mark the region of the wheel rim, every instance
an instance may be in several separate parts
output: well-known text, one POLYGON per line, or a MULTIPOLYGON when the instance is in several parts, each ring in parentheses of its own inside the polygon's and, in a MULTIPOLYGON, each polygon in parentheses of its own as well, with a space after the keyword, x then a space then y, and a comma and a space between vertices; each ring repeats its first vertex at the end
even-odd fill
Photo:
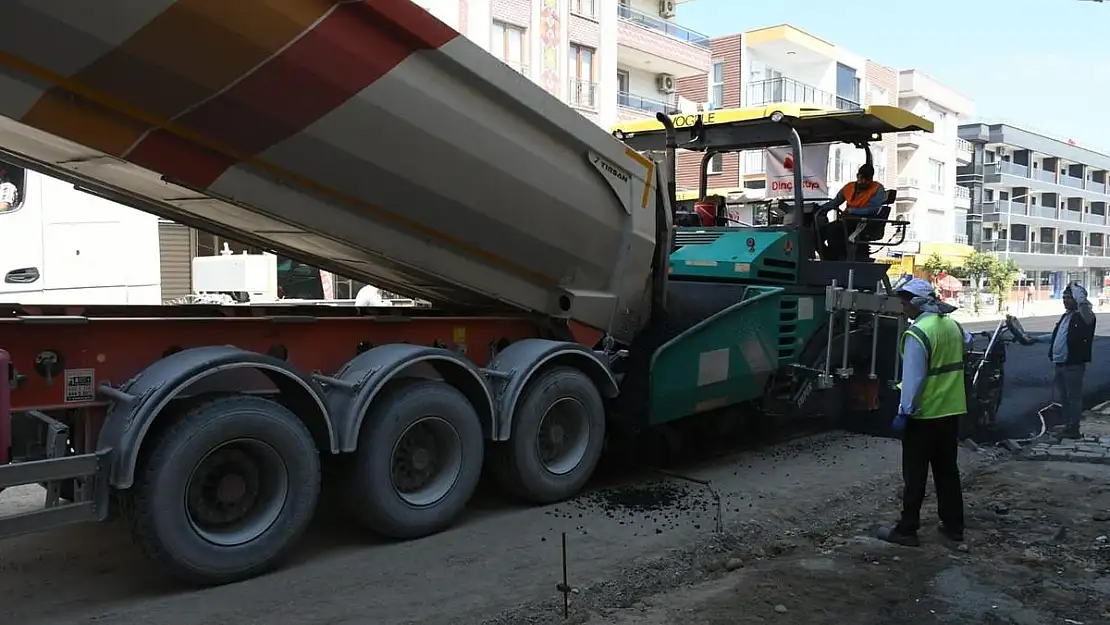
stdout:
POLYGON ((558 476, 571 472, 580 464, 586 453, 590 437, 590 423, 587 409, 582 403, 573 398, 566 397, 558 400, 549 407, 540 422, 536 440, 536 448, 541 464, 549 472, 558 476))
POLYGON ((402 500, 412 506, 423 507, 434 504, 450 494, 462 471, 462 442, 457 430, 447 421, 438 417, 425 417, 408 426, 395 443, 391 457, 391 480, 394 491, 402 500))
POLYGON ((252 541, 266 532, 279 518, 289 495, 289 472, 280 454, 269 444, 254 439, 238 439, 224 443, 210 451, 194 468, 188 483, 185 500, 187 517, 194 531, 207 541, 220 546, 236 546, 252 541))

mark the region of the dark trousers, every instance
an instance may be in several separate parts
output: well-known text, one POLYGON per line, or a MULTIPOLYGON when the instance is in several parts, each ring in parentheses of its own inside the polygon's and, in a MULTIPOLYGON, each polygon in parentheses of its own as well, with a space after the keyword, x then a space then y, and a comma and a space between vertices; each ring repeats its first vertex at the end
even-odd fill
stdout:
POLYGON ((856 226, 855 222, 849 225, 845 223, 845 219, 842 218, 826 224, 823 231, 828 251, 828 257, 824 260, 846 260, 848 255, 846 238, 856 226))
POLYGON ((1085 364, 1077 364, 1073 365, 1055 365, 1054 387, 1056 400, 1061 406, 1062 425, 1071 433, 1078 432, 1083 408, 1083 382, 1085 371, 1085 364))
POLYGON ((959 426, 960 415, 934 419, 909 419, 904 432, 902 445, 904 490, 902 516, 896 528, 899 533, 912 534, 920 528, 920 513, 925 497, 928 474, 931 466, 938 503, 938 513, 941 521, 952 530, 962 531, 964 527, 964 515, 961 483, 957 459, 959 426))

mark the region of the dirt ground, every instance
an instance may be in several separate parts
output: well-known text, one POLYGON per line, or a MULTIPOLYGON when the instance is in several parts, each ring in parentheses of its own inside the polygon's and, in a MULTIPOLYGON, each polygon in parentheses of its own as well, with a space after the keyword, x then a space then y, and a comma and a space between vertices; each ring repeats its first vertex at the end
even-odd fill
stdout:
MULTIPOLYGON (((710 481, 712 489, 676 477, 642 475, 616 484, 596 484, 593 491, 568 503, 538 508, 511 505, 497 492, 482 493, 456 528, 418 540, 394 543, 366 535, 346 517, 321 514, 288 563, 271 574, 237 584, 197 591, 177 586, 139 554, 122 523, 72 527, 0 541, 0 625, 60 625, 106 623, 113 625, 381 625, 698 624, 779 622, 784 624, 975 623, 1110 623, 1110 548, 1101 536, 1110 535, 1110 466, 1093 463, 1088 453, 1084 463, 1057 461, 1067 444, 1029 452, 1040 460, 1023 461, 996 447, 960 450, 970 518, 967 552, 938 540, 930 529, 920 550, 887 546, 869 538, 875 524, 892 522, 898 513, 898 442, 837 431, 744 450, 681 470, 687 476, 710 481), (562 615, 560 537, 567 533, 569 584, 575 587, 567 620, 562 615)), ((1014 353, 1004 405, 1023 412, 1052 396, 1042 360, 1014 353)), ((25 488, 0 493, 0 515, 41 503, 41 490, 25 488)), ((1100 352, 1088 375, 1088 386, 1105 385, 1110 366, 1100 352)), ((1110 436, 1110 413, 1086 424, 1110 436)))
MULTIPOLYGON (((922 533, 922 548, 898 547, 871 538, 875 519, 896 519, 898 503, 895 491, 878 510, 860 509, 846 519, 831 519, 828 528, 801 535, 786 529, 779 539, 752 545, 737 544, 706 568, 703 582, 646 598, 621 611, 593 611, 584 622, 609 625, 718 624, 741 625, 761 623, 878 625, 882 624, 989 623, 1022 625, 1110 623, 1110 458, 1036 461, 1021 456, 980 467, 964 480, 969 532, 963 547, 943 539, 930 529, 922 533)), ((1110 436, 1110 419, 1088 422, 1087 431, 1110 436)), ((935 518, 935 506, 928 503, 922 519, 935 518)))

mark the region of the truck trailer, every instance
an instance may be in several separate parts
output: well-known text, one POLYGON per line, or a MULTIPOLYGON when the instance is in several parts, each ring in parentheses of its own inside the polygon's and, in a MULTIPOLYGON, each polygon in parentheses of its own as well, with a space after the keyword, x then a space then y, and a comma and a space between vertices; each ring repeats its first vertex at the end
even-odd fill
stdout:
POLYGON ((790 105, 658 117, 605 131, 407 0, 191 3, 106 0, 81 8, 79 21, 56 3, 16 0, 6 5, 0 49, 0 157, 117 202, 434 304, 416 310, 318 306, 0 306, 0 488, 36 483, 46 486, 45 508, 0 519, 0 536, 125 515, 140 549, 180 579, 205 586, 249 578, 277 565, 310 523, 324 478, 336 482, 351 513, 371 531, 398 539, 414 539, 448 528, 463 511, 485 468, 510 494, 537 505, 565 500, 584 489, 611 432, 814 412, 868 417, 892 411, 901 307, 871 249, 907 224, 880 217, 859 222, 849 259, 828 259, 814 217, 822 202, 803 196, 802 146, 841 141, 864 148, 887 132, 932 131, 932 123, 894 107, 831 110, 790 105), (767 204, 762 226, 731 224, 721 209, 708 223, 697 216, 717 207, 702 178, 698 212, 676 210, 675 165, 677 149, 713 154, 774 146, 794 150, 795 196, 767 204))

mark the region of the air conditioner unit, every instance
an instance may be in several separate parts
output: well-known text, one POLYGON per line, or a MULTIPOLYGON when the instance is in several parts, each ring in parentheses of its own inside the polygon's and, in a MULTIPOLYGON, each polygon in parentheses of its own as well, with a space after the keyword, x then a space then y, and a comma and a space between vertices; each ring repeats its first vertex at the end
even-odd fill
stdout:
POLYGON ((660 0, 659 5, 659 13, 662 18, 673 18, 676 13, 675 4, 674 0, 660 0))
POLYGON ((656 77, 657 90, 662 93, 673 94, 676 90, 675 76, 668 74, 658 74, 656 77))

